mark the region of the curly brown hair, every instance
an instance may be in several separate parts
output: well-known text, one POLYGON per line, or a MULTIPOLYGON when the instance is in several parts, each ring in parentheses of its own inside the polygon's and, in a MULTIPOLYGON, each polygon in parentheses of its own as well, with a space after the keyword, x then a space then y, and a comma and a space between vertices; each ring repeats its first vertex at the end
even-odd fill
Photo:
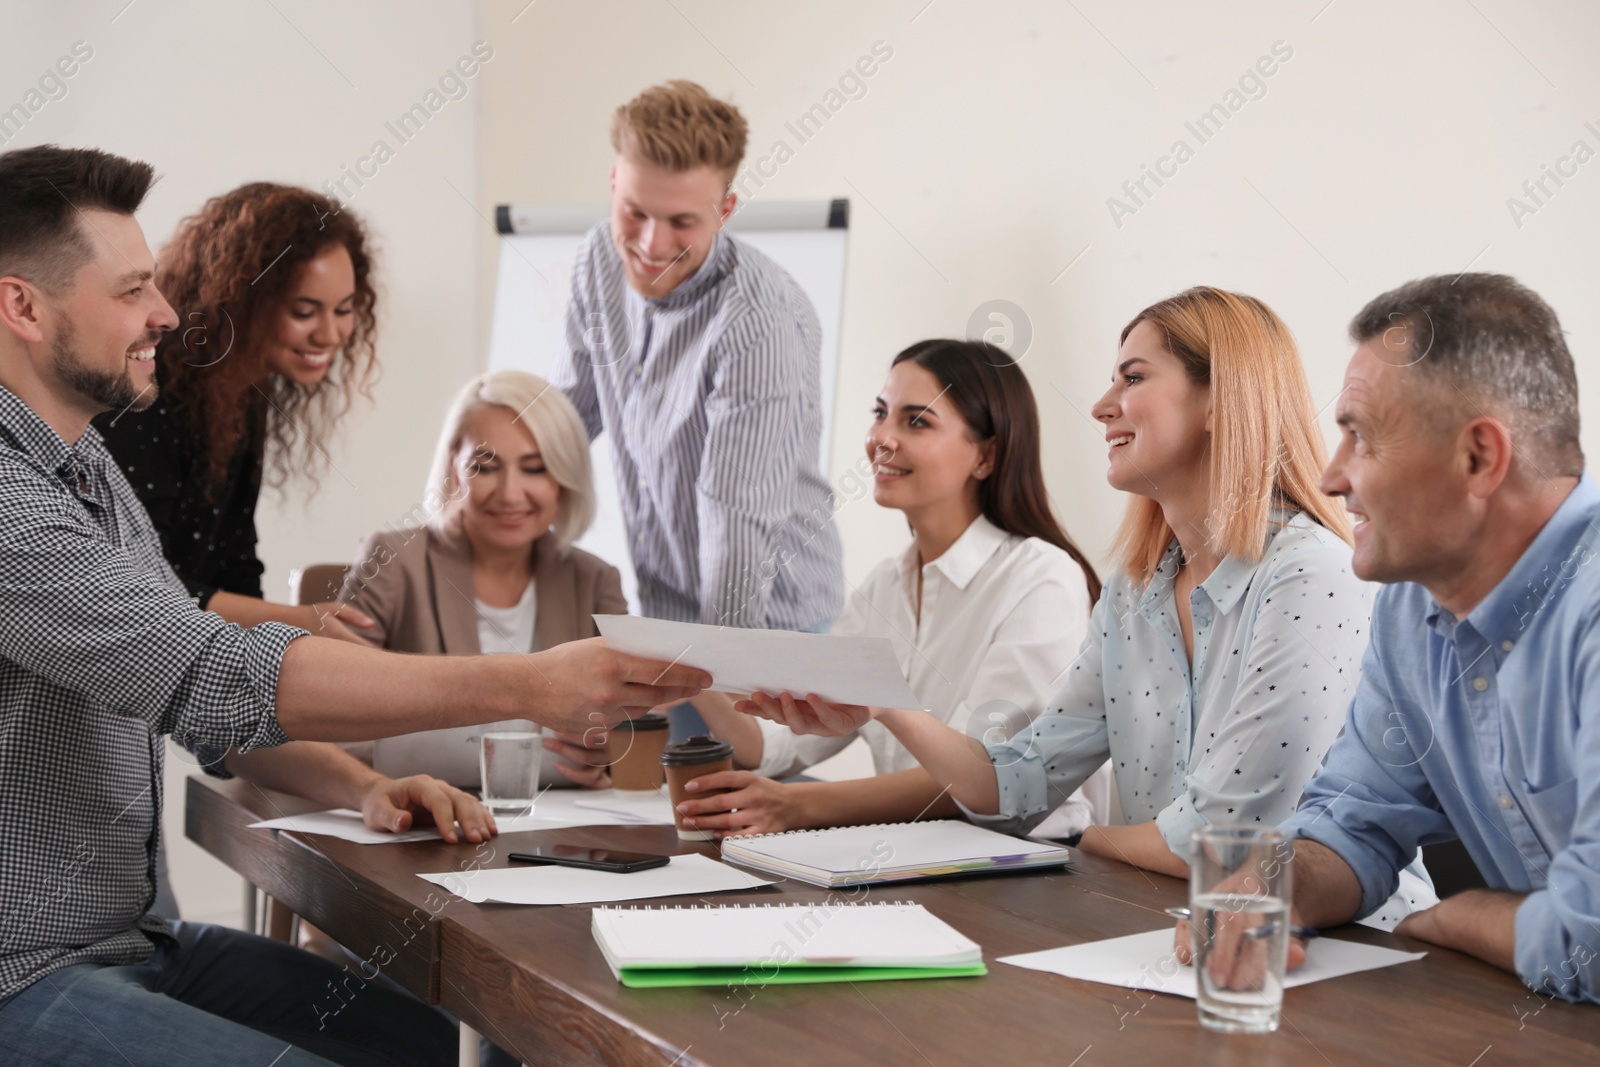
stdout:
POLYGON ((280 491, 293 471, 307 473, 315 487, 329 466, 325 443, 358 394, 370 401, 376 374, 376 301, 368 232, 359 219, 332 199, 302 188, 256 181, 209 200, 199 212, 183 220, 161 254, 156 281, 180 318, 179 328, 164 335, 157 349, 163 395, 194 429, 207 459, 205 478, 208 496, 225 480, 229 466, 254 433, 270 445, 263 479, 280 491), (302 267, 337 243, 347 248, 354 270, 353 330, 320 384, 305 389, 270 372, 263 353, 302 267))

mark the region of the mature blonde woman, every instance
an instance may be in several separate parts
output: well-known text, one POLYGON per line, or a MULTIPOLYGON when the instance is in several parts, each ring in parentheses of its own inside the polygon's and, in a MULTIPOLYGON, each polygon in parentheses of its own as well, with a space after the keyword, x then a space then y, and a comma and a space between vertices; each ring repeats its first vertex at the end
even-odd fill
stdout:
MULTIPOLYGON (((1187 876, 1188 834, 1208 822, 1274 826, 1288 816, 1344 721, 1367 639, 1371 594, 1351 570, 1350 521, 1340 505, 1316 489, 1326 455, 1297 348, 1282 321, 1258 299, 1200 286, 1146 308, 1124 328, 1109 390, 1093 408, 1109 442, 1109 483, 1132 495, 1119 536, 1120 566, 1106 583, 1078 657, 1042 716, 1010 740, 985 745, 920 711, 837 706, 762 693, 738 706, 809 733, 836 734, 878 720, 918 758, 922 768, 905 774, 931 774, 977 822, 1012 831, 1028 831, 1109 756, 1127 825, 1088 827, 1079 847, 1173 875, 1187 876)), ((1432 905, 1431 885, 1412 876, 1372 922, 1393 926, 1410 908, 1432 905)))
MULTIPOLYGON (((535 375, 507 369, 475 378, 460 391, 445 418, 428 483, 425 505, 434 515, 426 525, 374 533, 366 540, 339 596, 374 621, 359 633, 385 649, 426 654, 527 653, 598 635, 591 615, 627 612, 617 568, 572 545, 593 520, 594 500, 587 435, 575 409, 562 393, 535 375)), ((353 750, 387 775, 427 773, 459 786, 477 786, 479 735, 493 729, 535 729, 531 722, 512 722, 387 738, 353 750)), ((547 761, 541 784, 609 785, 602 757, 587 751, 579 737, 546 734, 547 761)))

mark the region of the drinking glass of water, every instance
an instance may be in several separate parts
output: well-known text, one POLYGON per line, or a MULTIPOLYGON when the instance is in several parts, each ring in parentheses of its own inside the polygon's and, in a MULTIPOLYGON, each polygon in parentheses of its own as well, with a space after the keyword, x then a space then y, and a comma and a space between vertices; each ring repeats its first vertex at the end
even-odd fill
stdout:
POLYGON ((531 813, 538 789, 542 749, 542 735, 537 731, 483 732, 480 747, 481 796, 484 804, 495 814, 519 815, 531 813))
POLYGON ((1275 1031, 1279 1025, 1289 938, 1292 843, 1278 830, 1255 827, 1214 825, 1195 830, 1191 838, 1190 925, 1197 982, 1199 1022, 1209 1030, 1233 1033, 1261 1033, 1275 1031))

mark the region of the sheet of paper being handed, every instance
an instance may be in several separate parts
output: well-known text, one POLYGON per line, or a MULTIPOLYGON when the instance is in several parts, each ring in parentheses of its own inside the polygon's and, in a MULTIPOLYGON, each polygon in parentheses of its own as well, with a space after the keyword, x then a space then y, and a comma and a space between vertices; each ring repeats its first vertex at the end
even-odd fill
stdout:
POLYGON ((887 638, 852 637, 784 631, 742 629, 628 616, 595 615, 595 621, 608 646, 633 655, 698 668, 714 676, 713 690, 736 694, 812 694, 835 706, 914 708, 922 706, 903 675, 887 638))

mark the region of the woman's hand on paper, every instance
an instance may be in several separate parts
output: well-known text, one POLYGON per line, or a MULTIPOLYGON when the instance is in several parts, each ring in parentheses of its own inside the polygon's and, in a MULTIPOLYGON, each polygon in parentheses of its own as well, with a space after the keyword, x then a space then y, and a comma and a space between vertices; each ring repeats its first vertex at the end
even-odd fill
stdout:
POLYGON ((862 705, 829 704, 813 692, 800 699, 789 693, 782 693, 775 696, 757 691, 735 704, 735 710, 767 719, 788 727, 796 733, 830 736, 839 736, 851 733, 876 717, 878 709, 862 705))
POLYGON ((591 730, 582 735, 556 732, 543 738, 543 747, 557 754, 561 759, 556 765, 556 770, 569 780, 585 788, 597 789, 610 787, 609 763, 610 758, 605 739, 605 731, 591 730))
POLYGON ((732 791, 686 800, 678 805, 679 812, 683 814, 685 827, 715 831, 718 838, 734 835, 772 833, 794 828, 800 812, 794 787, 750 772, 737 770, 716 772, 691 780, 684 788, 692 795, 708 790, 723 789, 732 791))

